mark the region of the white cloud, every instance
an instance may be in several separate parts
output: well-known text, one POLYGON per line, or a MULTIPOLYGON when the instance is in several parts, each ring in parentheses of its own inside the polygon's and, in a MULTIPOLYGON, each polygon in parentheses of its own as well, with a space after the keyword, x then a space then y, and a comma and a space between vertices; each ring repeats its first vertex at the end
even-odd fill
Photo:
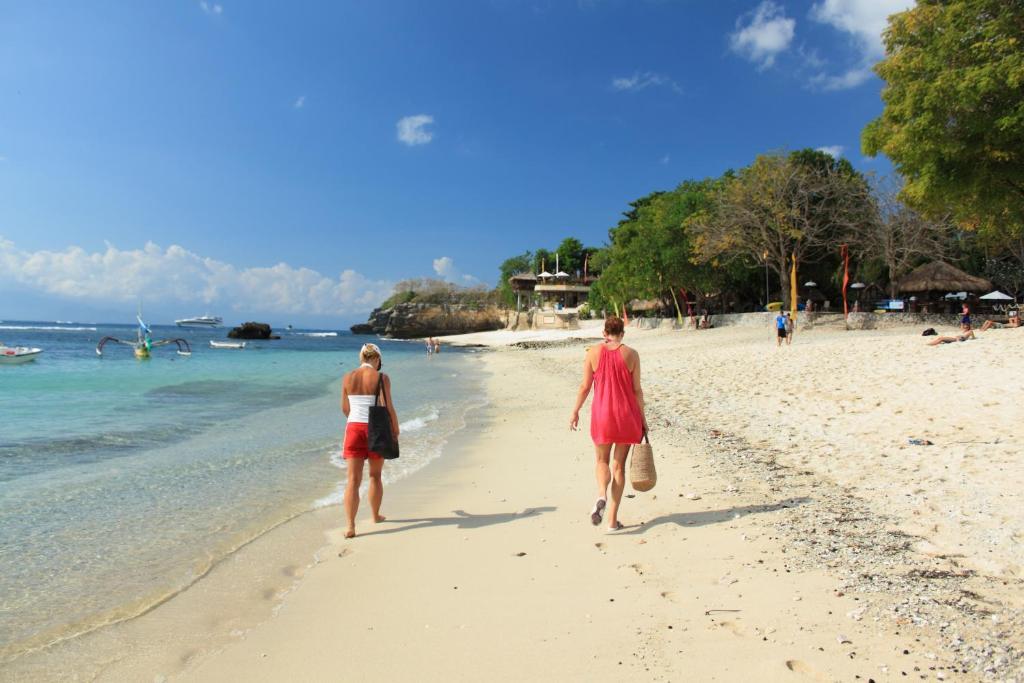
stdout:
POLYGON ((419 115, 407 116, 400 119, 396 124, 398 140, 409 146, 413 146, 426 144, 432 141, 434 135, 432 131, 426 130, 426 126, 434 124, 434 119, 432 115, 420 114, 419 115))
POLYGON ((433 270, 438 277, 449 282, 460 282, 466 285, 472 285, 478 283, 479 279, 472 275, 464 274, 456 267, 453 259, 447 256, 443 256, 432 260, 433 270))
POLYGON ((810 14, 811 18, 818 22, 828 24, 841 31, 852 35, 859 43, 866 57, 877 60, 884 56, 882 34, 887 26, 889 16, 908 9, 914 6, 916 0, 824 0, 813 5, 810 14))
POLYGON ((851 37, 860 56, 855 65, 838 75, 821 72, 811 79, 810 84, 824 90, 843 90, 858 86, 870 78, 872 65, 884 57, 882 34, 887 26, 889 16, 913 7, 916 0, 823 0, 812 5, 810 16, 814 21, 829 25, 851 37))
POLYGON ((122 250, 108 243, 104 251, 90 252, 73 245, 61 251, 21 251, 11 242, 0 237, 0 282, 25 286, 49 295, 104 304, 135 301, 139 295, 154 303, 219 305, 239 312, 338 315, 365 311, 377 305, 392 292, 392 282, 371 279, 352 270, 344 270, 334 279, 308 268, 296 268, 284 263, 268 267, 241 267, 196 254, 174 244, 164 249, 150 241, 142 249, 122 250))
POLYGON ((221 15, 223 12, 223 5, 216 3, 211 3, 204 0, 200 0, 199 5, 203 12, 209 15, 221 15))
POLYGON ((678 93, 682 93, 682 88, 673 80, 663 75, 652 72, 634 72, 633 76, 625 77, 617 77, 612 79, 611 86, 613 90, 634 92, 643 90, 650 87, 667 87, 678 93))
POLYGON ((294 108, 299 109, 303 108, 305 104, 306 100, 306 95, 301 95, 294 101, 293 106, 294 108))
POLYGON ((670 155, 666 154, 660 159, 660 163, 663 165, 667 165, 670 161, 670 155))
POLYGON ((441 277, 447 279, 454 273, 454 262, 452 258, 447 256, 444 256, 433 260, 433 268, 436 274, 441 277))
POLYGON ((841 145, 832 145, 830 146, 824 146, 817 148, 817 151, 822 152, 831 156, 837 159, 841 157, 845 149, 845 147, 841 145))
POLYGON ((752 13, 747 13, 736 20, 736 29, 730 36, 730 46, 733 51, 758 64, 758 68, 762 70, 773 66, 776 56, 788 49, 795 35, 795 20, 785 17, 784 8, 769 0, 763 0, 752 13))

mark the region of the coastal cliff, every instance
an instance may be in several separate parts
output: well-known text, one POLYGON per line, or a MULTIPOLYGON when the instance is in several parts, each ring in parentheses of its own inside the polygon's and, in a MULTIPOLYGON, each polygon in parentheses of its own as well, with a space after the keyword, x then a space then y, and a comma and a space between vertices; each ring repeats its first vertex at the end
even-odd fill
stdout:
POLYGON ((508 312, 500 309, 496 306, 478 306, 455 304, 401 303, 392 307, 374 309, 366 323, 354 325, 350 328, 353 334, 375 334, 398 339, 405 339, 489 331, 505 328, 508 321, 508 312))

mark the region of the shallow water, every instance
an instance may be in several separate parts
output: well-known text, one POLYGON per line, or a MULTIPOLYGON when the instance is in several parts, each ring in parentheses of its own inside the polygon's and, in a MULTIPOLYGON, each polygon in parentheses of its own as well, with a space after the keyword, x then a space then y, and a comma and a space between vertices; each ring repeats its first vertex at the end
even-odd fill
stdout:
MULTIPOLYGON (((261 533, 306 510, 339 501, 343 462, 338 452, 345 423, 339 409, 340 375, 357 365, 357 351, 366 338, 307 329, 273 341, 253 342, 243 351, 210 349, 208 340, 223 337, 226 331, 153 326, 154 338, 181 336, 192 342, 193 356, 177 356, 173 346, 156 348, 150 361, 136 361, 127 347, 107 346, 102 359, 93 350, 102 335, 134 338, 134 326, 4 322, 0 330, 6 343, 42 347, 45 353, 32 364, 0 367, 0 614, 0 657, 4 658, 139 613, 189 585, 229 553, 261 533)), ((418 344, 381 341, 403 431, 403 457, 384 468, 387 482, 407 476, 441 454, 443 445, 482 395, 471 354, 452 350, 427 360, 418 344)))

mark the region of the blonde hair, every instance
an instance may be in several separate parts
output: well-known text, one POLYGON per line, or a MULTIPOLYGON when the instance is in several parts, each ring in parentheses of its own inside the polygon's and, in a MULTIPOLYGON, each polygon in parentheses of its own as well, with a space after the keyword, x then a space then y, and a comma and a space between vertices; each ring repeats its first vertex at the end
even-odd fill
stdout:
POLYGON ((359 357, 361 362, 368 362, 374 360, 378 360, 382 359, 382 354, 380 349, 376 344, 370 343, 365 343, 360 350, 359 357))

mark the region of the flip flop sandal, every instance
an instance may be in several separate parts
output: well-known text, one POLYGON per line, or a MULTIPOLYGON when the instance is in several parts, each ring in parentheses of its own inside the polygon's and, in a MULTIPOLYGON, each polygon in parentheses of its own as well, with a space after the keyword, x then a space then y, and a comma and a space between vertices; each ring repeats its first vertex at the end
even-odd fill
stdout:
POLYGON ((611 527, 609 527, 608 531, 617 531, 621 530, 625 528, 623 524, 619 521, 617 521, 615 526, 611 527))
POLYGON ((591 522, 595 526, 599 525, 603 518, 603 514, 606 504, 606 499, 599 498, 595 503, 594 507, 590 515, 591 522))

